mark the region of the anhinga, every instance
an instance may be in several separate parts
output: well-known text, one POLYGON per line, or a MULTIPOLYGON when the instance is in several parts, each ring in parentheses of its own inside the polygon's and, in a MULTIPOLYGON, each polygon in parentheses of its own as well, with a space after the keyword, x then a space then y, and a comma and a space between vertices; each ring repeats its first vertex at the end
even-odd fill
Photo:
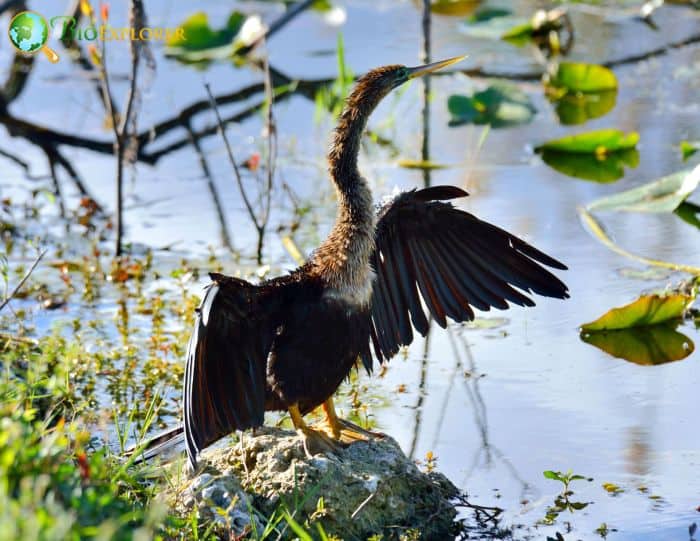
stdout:
POLYGON ((396 65, 376 68, 359 79, 338 121, 328 158, 330 174, 338 193, 338 213, 331 233, 302 266, 288 274, 256 285, 240 279, 213 273, 200 307, 188 350, 184 387, 184 428, 188 457, 194 468, 200 450, 233 431, 262 426, 265 411, 287 410, 307 453, 332 450, 340 444, 366 438, 372 434, 336 416, 332 396, 360 358, 366 370, 373 371, 370 343, 379 362, 389 359, 413 339, 412 327, 424 336, 429 329, 427 311, 443 329, 449 318, 458 322, 474 319, 473 309, 508 308, 508 302, 531 307, 535 302, 518 290, 558 298, 568 298, 567 286, 539 264, 563 270, 567 267, 517 237, 445 202, 468 194, 454 186, 439 186, 402 193, 375 212, 369 186, 357 168, 359 146, 368 118, 380 101, 393 89, 409 80, 460 61, 461 57, 412 68, 396 65), (322 405, 326 421, 320 426, 308 426, 302 416, 322 405))

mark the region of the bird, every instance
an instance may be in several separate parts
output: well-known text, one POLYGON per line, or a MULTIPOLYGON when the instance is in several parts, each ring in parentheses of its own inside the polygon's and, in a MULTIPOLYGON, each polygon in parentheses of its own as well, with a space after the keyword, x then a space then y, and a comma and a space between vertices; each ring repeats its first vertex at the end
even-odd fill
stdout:
POLYGON ((462 56, 415 67, 392 65, 375 68, 357 80, 338 119, 328 154, 328 171, 337 193, 337 214, 330 233, 301 266, 284 275, 256 283, 212 272, 195 318, 194 328, 188 345, 183 390, 183 423, 185 444, 190 466, 195 469, 202 450, 228 434, 262 426, 266 411, 287 411, 307 455, 333 452, 353 442, 381 436, 337 416, 332 395, 357 365, 372 373, 375 361, 384 363, 413 341, 415 333, 425 336, 432 320, 444 329, 449 321, 462 322, 474 319, 474 310, 505 309, 511 304, 533 306, 532 294, 562 299, 569 297, 567 286, 548 269, 566 270, 567 266, 518 237, 453 205, 452 201, 469 195, 457 186, 435 186, 401 192, 376 209, 369 185, 357 167, 360 144, 369 116, 385 96, 404 83, 459 62, 462 56), (324 420, 311 426, 303 416, 320 407, 324 420))

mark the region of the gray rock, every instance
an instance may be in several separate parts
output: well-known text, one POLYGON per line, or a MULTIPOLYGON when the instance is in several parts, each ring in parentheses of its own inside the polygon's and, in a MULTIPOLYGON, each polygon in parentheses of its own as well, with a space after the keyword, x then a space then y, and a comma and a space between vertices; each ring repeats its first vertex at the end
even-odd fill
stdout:
MULTIPOLYGON (((300 440, 293 431, 264 427, 256 436, 246 435, 242 444, 208 450, 202 455, 199 471, 182 486, 170 489, 175 508, 184 516, 189 516, 195 508, 201 524, 215 523, 215 529, 221 537, 230 538, 252 530, 251 515, 256 522, 254 528, 259 532, 263 532, 265 519, 285 509, 317 539, 319 524, 327 534, 346 541, 364 540, 375 534, 383 534, 383 540, 404 538, 427 540, 445 540, 454 538, 456 510, 449 500, 458 494, 457 488, 440 473, 423 473, 404 454, 396 442, 389 437, 354 443, 336 454, 319 455, 309 458, 305 456, 300 440)), ((283 519, 277 529, 285 529, 286 538, 296 537, 283 519)))

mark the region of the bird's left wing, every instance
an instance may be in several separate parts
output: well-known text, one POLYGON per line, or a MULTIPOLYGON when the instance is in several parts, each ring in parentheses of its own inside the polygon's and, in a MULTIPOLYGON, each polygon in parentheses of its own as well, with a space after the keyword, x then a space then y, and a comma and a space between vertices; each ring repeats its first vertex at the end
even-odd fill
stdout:
MULTIPOLYGON (((535 304, 524 292, 559 298, 568 298, 567 286, 541 265, 566 270, 563 264, 509 233, 443 201, 466 196, 466 192, 454 186, 439 186, 402 193, 380 209, 376 231, 376 246, 372 261, 376 276, 373 286, 371 337, 377 358, 382 361, 395 355, 401 346, 410 344, 413 338, 412 326, 423 336, 427 333, 429 323, 423 304, 438 324, 444 328, 448 318, 458 322, 474 319, 473 307, 483 310, 508 308, 508 301, 519 305, 530 306, 535 304)), ((362 359, 366 369, 371 370, 373 361, 365 354, 362 359)))

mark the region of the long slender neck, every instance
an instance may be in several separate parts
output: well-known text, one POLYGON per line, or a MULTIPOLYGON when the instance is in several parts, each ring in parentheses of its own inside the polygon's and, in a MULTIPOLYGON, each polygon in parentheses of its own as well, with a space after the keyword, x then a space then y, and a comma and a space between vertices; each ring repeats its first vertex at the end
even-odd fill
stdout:
POLYGON ((371 270, 369 262, 374 246, 375 213, 373 208, 371 192, 366 181, 359 173, 357 163, 361 138, 370 115, 385 93, 377 90, 378 85, 375 79, 366 78, 359 81, 355 89, 348 99, 335 130, 333 142, 328 157, 330 174, 338 194, 338 211, 335 223, 329 235, 316 252, 314 260, 320 273, 329 285, 342 293, 357 298, 359 303, 364 296, 368 302, 371 285, 371 270))

